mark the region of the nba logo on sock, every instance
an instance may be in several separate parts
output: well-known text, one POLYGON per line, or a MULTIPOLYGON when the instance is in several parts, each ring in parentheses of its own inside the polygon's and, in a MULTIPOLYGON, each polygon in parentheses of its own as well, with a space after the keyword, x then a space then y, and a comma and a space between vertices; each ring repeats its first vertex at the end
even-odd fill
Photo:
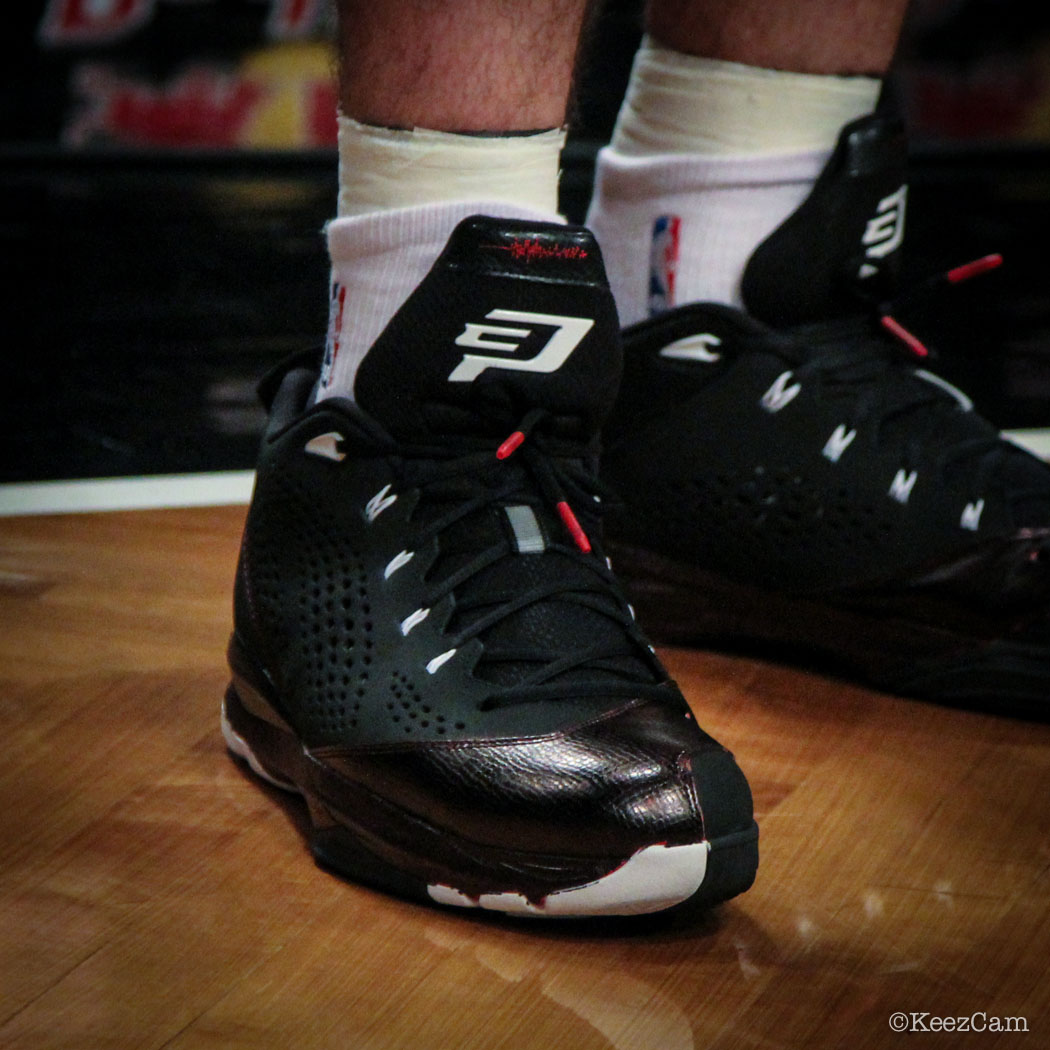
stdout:
POLYGON ((675 303, 675 289, 676 269, 679 257, 680 217, 672 214, 657 217, 653 225, 650 253, 650 269, 648 302, 650 315, 654 315, 672 308, 675 303))
POLYGON ((328 330, 320 380, 321 387, 326 388, 329 384, 340 346, 346 290, 339 282, 332 282, 330 296, 328 330))

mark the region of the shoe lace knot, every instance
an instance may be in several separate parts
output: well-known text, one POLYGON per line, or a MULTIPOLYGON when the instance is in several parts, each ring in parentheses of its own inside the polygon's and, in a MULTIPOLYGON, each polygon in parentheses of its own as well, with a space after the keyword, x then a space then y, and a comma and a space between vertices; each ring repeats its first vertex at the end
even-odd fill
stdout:
POLYGON ((1002 265, 1003 257, 998 253, 991 253, 928 278, 903 294, 899 294, 886 301, 876 304, 875 311, 878 322, 911 356, 921 359, 931 358, 931 351, 920 338, 902 324, 896 315, 904 309, 908 309, 929 298, 946 288, 952 288, 966 281, 996 269, 1002 265))
POLYGON ((847 429, 875 418, 878 443, 895 438, 900 442, 902 470, 915 470, 932 449, 940 475, 968 488, 976 500, 992 485, 1000 490, 1019 526, 1045 520, 1050 508, 1050 492, 1043 469, 1034 469, 1031 455, 1001 438, 997 429, 972 412, 973 402, 953 384, 920 365, 933 359, 936 353, 898 319, 900 315, 940 293, 1000 267, 1002 255, 990 254, 926 279, 908 291, 883 301, 865 300, 866 312, 833 320, 802 325, 795 330, 809 350, 800 351, 793 368, 794 379, 819 375, 822 400, 840 400, 847 429))
POLYGON ((666 676, 636 624, 633 611, 616 582, 607 559, 594 548, 606 494, 595 473, 593 449, 557 437, 547 409, 529 410, 506 438, 494 446, 492 440, 474 436, 430 446, 405 447, 405 482, 417 490, 415 546, 435 545, 437 553, 424 577, 423 611, 444 603, 450 614, 443 629, 451 653, 478 641, 474 675, 493 684, 488 706, 573 696, 642 696, 665 687, 666 676))

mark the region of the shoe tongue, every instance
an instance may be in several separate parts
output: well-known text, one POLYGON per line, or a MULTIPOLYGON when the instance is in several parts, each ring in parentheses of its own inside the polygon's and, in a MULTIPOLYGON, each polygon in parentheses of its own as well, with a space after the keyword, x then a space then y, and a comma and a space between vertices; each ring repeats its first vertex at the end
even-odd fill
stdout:
POLYGON ((875 114, 846 125, 825 168, 804 203, 755 250, 742 277, 742 297, 748 312, 769 324, 780 327, 857 313, 859 301, 878 302, 892 296, 900 268, 906 205, 906 144, 901 121, 875 114))
POLYGON ((421 441, 453 434, 505 438, 531 409, 544 408, 551 414, 549 426, 565 439, 586 442, 597 433, 615 398, 622 365, 617 317, 597 243, 586 229, 568 225, 502 220, 475 216, 460 222, 431 270, 393 318, 362 361, 354 385, 358 404, 383 424, 397 440, 421 441))

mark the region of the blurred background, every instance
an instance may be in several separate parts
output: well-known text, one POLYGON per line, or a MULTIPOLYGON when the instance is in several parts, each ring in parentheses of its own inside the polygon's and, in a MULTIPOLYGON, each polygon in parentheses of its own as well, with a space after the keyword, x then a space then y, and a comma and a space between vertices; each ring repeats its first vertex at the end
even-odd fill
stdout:
MULTIPOLYGON (((259 375, 286 354, 321 342, 327 315, 327 265, 320 231, 335 202, 335 86, 327 0, 49 0, 8 6, 0 48, 0 253, 8 333, 0 442, 0 482, 250 469, 263 419, 253 391, 259 375)), ((995 423, 1010 430, 1050 428, 1050 193, 1050 6, 1015 0, 915 0, 892 81, 910 129, 913 154, 907 270, 914 279, 993 251, 1003 252, 1006 265, 946 303, 927 336, 939 353, 938 370, 964 388, 995 423)), ((588 201, 594 153, 608 136, 640 32, 640 2, 608 0, 591 51, 604 61, 586 63, 564 163, 563 211, 580 220, 588 201)))

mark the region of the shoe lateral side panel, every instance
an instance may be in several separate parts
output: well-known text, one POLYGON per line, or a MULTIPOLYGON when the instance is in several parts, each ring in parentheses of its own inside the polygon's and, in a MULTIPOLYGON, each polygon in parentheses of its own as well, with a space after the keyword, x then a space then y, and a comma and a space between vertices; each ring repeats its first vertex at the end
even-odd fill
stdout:
POLYGON ((343 676, 360 667, 362 648, 374 644, 367 623, 367 590, 360 550, 366 525, 362 508, 392 473, 386 449, 374 446, 340 406, 323 403, 295 420, 284 421, 264 443, 257 470, 256 488, 245 524, 234 591, 234 620, 238 654, 234 671, 249 680, 306 740, 335 727, 340 718, 333 709, 351 702, 341 681, 335 690, 321 676, 338 668, 343 676), (346 449, 345 461, 309 454, 307 444, 319 435, 330 436, 334 448, 346 449))
POLYGON ((602 434, 606 450, 622 440, 630 441, 633 430, 648 423, 658 424, 669 408, 687 401, 733 367, 742 345, 765 346, 775 344, 778 351, 786 352, 781 339, 769 329, 733 308, 713 303, 697 303, 684 306, 638 323, 624 330, 624 370, 619 395, 602 434), (689 348, 705 346, 702 362, 689 359, 689 348))
POLYGON ((412 741, 489 739, 568 731, 624 703, 605 696, 567 696, 557 702, 484 708, 495 687, 470 673, 477 656, 477 641, 463 646, 449 663, 431 673, 427 669, 433 658, 451 649, 445 626, 451 607, 447 599, 405 631, 405 620, 419 608, 427 589, 426 575, 434 550, 421 551, 388 578, 385 567, 415 541, 411 518, 416 493, 402 487, 398 461, 364 440, 357 446, 346 414, 322 404, 271 442, 260 460, 256 496, 247 520, 235 592, 235 630, 244 652, 251 654, 258 670, 252 680, 270 682, 274 704, 310 745, 363 741, 379 745, 412 741), (309 439, 338 425, 347 434, 346 460, 337 461, 303 452, 309 439), (392 502, 370 522, 366 511, 369 501, 388 486, 392 502))
POLYGON ((239 633, 243 643, 250 643, 257 649, 261 641, 257 631, 262 617, 256 601, 251 560, 250 538, 260 499, 265 499, 267 484, 268 465, 274 456, 274 448, 281 434, 301 418, 316 380, 316 372, 304 367, 307 357, 300 353, 277 366, 259 384, 260 395, 268 411, 267 423, 261 438, 252 495, 242 531, 233 589, 233 614, 236 637, 239 633))
MULTIPOLYGON (((857 586, 894 587, 915 584, 942 564, 949 566, 994 537, 1015 536, 999 499, 987 494, 980 533, 963 527, 965 508, 975 499, 966 476, 949 484, 939 466, 944 445, 929 443, 916 460, 907 430, 890 435, 873 420, 852 422, 849 407, 826 393, 820 375, 796 373, 779 355, 752 352, 749 346, 722 372, 688 388, 659 404, 650 418, 624 430, 607 445, 602 477, 626 504, 627 511, 610 514, 608 536, 726 576, 800 594, 824 594, 857 586), (798 395, 781 410, 763 411, 763 395, 782 377, 799 387, 798 395), (893 483, 909 456, 916 481, 904 499, 894 498, 893 483), (849 443, 839 456, 827 454, 835 435, 848 435, 849 443)), ((670 363, 651 357, 638 363, 639 372, 667 370, 670 363)), ((1011 574, 1040 589, 1040 566, 1011 574)), ((952 594, 963 595, 961 581, 977 576, 959 571, 952 594)), ((965 414, 959 413, 960 434, 970 436, 965 414)), ((997 588, 976 589, 991 599, 997 588)), ((656 380, 647 378, 647 390, 657 391, 656 380)))

